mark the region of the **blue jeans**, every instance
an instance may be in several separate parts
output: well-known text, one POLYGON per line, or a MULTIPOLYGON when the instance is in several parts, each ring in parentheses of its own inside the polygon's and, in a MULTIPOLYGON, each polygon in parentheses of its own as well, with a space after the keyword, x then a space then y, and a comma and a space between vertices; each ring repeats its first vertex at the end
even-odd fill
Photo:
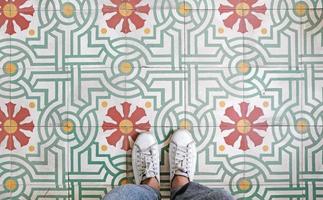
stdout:
MULTIPOLYGON (((178 189, 171 191, 171 200, 182 200, 186 199, 203 200, 233 200, 233 197, 225 191, 221 189, 211 189, 207 187, 193 182, 191 182, 178 189)), ((152 188, 147 185, 137 185, 129 184, 122 186, 118 187, 109 192, 103 199, 104 200, 158 200, 162 198, 159 191, 152 188)))

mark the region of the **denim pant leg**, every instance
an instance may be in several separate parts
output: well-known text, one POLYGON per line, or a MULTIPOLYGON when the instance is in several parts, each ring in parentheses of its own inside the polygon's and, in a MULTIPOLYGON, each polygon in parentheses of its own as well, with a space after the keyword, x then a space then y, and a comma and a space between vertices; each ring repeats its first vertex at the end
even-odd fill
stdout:
POLYGON ((159 191, 146 185, 127 184, 127 185, 117 187, 113 189, 113 190, 106 194, 103 200, 130 200, 128 199, 135 200, 160 200, 161 196, 159 191))
POLYGON ((211 189, 205 186, 199 184, 197 183, 191 182, 178 189, 174 190, 171 191, 171 199, 174 200, 185 200, 189 199, 200 200, 234 200, 234 199, 229 193, 224 190, 220 189, 211 189))

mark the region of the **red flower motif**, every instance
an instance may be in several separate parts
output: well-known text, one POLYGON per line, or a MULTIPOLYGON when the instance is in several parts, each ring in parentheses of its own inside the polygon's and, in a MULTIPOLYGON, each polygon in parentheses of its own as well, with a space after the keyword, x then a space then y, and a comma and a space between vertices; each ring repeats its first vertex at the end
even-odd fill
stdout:
POLYGON ((267 131, 268 125, 266 121, 255 123, 259 118, 264 115, 262 109, 256 106, 251 111, 247 117, 249 103, 244 102, 240 103, 241 116, 236 112, 233 106, 229 107, 225 110, 225 115, 229 117, 234 123, 232 123, 221 121, 220 127, 221 131, 228 130, 232 130, 230 134, 226 137, 224 139, 227 144, 233 146, 236 141, 241 137, 240 149, 244 151, 249 149, 247 142, 247 137, 253 142, 255 146, 261 145, 263 138, 258 134, 258 130, 267 131))
POLYGON ((111 2, 116 6, 113 6, 103 5, 102 11, 104 15, 108 13, 115 13, 110 19, 106 21, 108 27, 116 29, 117 24, 119 24, 121 20, 123 20, 121 32, 126 33, 130 32, 131 31, 129 25, 129 20, 135 25, 136 29, 138 29, 144 26, 144 24, 145 20, 140 17, 137 13, 143 13, 148 15, 150 8, 148 4, 147 4, 143 6, 136 6, 142 1, 140 0, 111 0, 111 2))
POLYGON ((135 110, 129 115, 131 103, 125 102, 121 104, 123 109, 123 116, 117 111, 116 106, 114 106, 108 109, 106 116, 110 117, 115 123, 105 122, 104 120, 102 127, 103 131, 110 130, 115 130, 110 136, 106 137, 108 144, 116 146, 116 144, 121 138, 123 135, 123 142, 122 149, 128 151, 130 148, 130 138, 135 141, 139 131, 149 131, 151 126, 149 122, 143 123, 138 123, 142 118, 146 116, 145 110, 137 106, 135 110))
POLYGON ((10 0, 0 0, 0 27, 4 25, 7 20, 7 24, 6 33, 10 35, 16 33, 14 27, 14 22, 19 26, 21 30, 26 30, 29 26, 30 21, 29 21, 21 15, 28 15, 33 16, 34 10, 35 9, 31 6, 29 7, 25 7, 21 8, 21 6, 28 0, 14 0, 16 1, 10 0))
POLYGON ((20 109, 15 116, 13 116, 15 109, 16 104, 14 104, 10 102, 6 103, 8 116, 6 116, 4 112, 0 109, 0 144, 7 136, 8 138, 6 148, 6 149, 13 150, 15 149, 14 141, 13 138, 15 137, 22 147, 28 144, 30 137, 26 136, 23 132, 25 132, 22 130, 30 131, 32 132, 34 128, 34 125, 32 121, 31 122, 23 123, 23 122, 26 118, 30 116, 29 110, 27 108, 21 107, 20 109))
POLYGON ((247 32, 246 24, 246 20, 247 21, 252 25, 253 29, 259 28, 261 24, 261 20, 253 13, 260 13, 265 14, 265 13, 267 9, 265 5, 266 4, 264 4, 260 6, 253 7, 253 5, 258 1, 256 0, 228 0, 231 5, 233 5, 234 6, 221 5, 223 4, 220 5, 219 10, 220 14, 232 12, 233 13, 224 20, 224 25, 232 29, 234 24, 236 24, 239 19, 240 19, 238 32, 244 33, 247 32))

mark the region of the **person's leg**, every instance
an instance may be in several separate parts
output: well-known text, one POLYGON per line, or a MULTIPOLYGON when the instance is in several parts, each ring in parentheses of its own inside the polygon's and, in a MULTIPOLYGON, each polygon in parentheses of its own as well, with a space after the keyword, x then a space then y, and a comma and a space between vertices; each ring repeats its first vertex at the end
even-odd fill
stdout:
POLYGON ((222 189, 211 189, 207 187, 197 183, 193 182, 189 182, 182 186, 182 187, 171 189, 171 199, 174 200, 194 199, 195 200, 234 200, 233 196, 229 194, 229 193, 222 189))
POLYGON ((159 151, 157 142, 153 135, 148 133, 141 133, 137 138, 134 144, 132 151, 132 164, 135 181, 136 185, 132 184, 127 185, 115 188, 107 194, 104 198, 104 200, 129 200, 127 199, 136 200, 152 200, 161 199, 159 190, 160 188, 159 155, 159 151))
POLYGON ((138 185, 132 184, 128 184, 123 186, 117 187, 115 188, 106 195, 103 199, 104 200, 130 200, 128 199, 135 200, 155 200, 160 199, 160 194, 159 190, 156 189, 145 184, 138 185))
POLYGON ((186 130, 177 130, 173 135, 171 139, 169 154, 170 164, 171 195, 171 199, 181 200, 182 199, 207 200, 211 199, 222 200, 231 200, 234 198, 223 190, 211 189, 197 183, 192 182, 194 177, 195 168, 196 162, 196 150, 195 143, 189 132, 186 130))

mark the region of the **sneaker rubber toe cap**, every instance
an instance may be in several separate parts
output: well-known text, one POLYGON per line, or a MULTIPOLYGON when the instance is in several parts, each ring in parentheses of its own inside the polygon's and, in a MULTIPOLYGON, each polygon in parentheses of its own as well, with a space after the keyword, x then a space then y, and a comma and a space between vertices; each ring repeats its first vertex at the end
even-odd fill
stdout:
POLYGON ((135 142, 135 145, 138 146, 139 149, 146 149, 155 144, 156 144, 156 140, 154 136, 150 133, 140 133, 137 138, 135 142))
POLYGON ((172 139, 172 143, 173 141, 176 145, 185 146, 186 146, 191 143, 195 141, 193 139, 190 132, 184 129, 179 129, 181 130, 178 130, 173 134, 172 139))

